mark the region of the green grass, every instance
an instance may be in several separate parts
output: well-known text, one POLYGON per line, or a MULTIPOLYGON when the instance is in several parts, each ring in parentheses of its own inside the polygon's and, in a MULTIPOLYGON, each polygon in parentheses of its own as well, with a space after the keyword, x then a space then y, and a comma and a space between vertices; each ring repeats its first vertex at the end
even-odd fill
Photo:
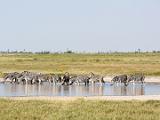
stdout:
POLYGON ((79 74, 93 72, 99 74, 105 75, 120 74, 125 74, 123 73, 129 74, 134 73, 141 72, 147 75, 155 75, 159 76, 160 74, 160 53, 136 53, 138 54, 132 53, 114 53, 112 54, 0 54, 0 75, 4 74, 2 73, 17 71, 17 72, 26 70, 38 72, 51 73, 60 73, 69 72, 73 74, 79 74))
POLYGON ((160 118, 160 101, 148 101, 144 102, 140 101, 86 101, 82 99, 81 99, 74 101, 35 101, 31 100, 27 101, 21 101, 5 100, 1 99, 0 102, 0 120, 159 120, 160 118))

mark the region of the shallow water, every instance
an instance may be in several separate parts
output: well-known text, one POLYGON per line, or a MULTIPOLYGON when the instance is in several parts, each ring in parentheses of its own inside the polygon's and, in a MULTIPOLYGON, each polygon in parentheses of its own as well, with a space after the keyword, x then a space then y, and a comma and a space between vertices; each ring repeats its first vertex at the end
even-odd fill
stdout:
POLYGON ((47 83, 43 83, 42 85, 28 85, 18 84, 4 83, 6 84, 0 83, 0 96, 109 96, 107 95, 114 96, 129 96, 148 95, 160 95, 160 84, 154 83, 146 83, 143 85, 137 83, 135 84, 130 83, 127 87, 122 84, 116 84, 112 86, 111 85, 110 83, 106 83, 105 85, 100 85, 98 84, 86 86, 84 85, 74 85, 68 86, 56 85, 51 85, 47 83))

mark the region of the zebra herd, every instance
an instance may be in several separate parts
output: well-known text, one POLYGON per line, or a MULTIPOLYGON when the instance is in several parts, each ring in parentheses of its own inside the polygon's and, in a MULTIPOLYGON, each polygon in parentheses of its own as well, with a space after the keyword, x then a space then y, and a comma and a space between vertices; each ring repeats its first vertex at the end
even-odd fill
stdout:
POLYGON ((128 82, 141 82, 143 85, 145 78, 146 77, 142 74, 133 74, 128 76, 126 75, 122 75, 116 76, 110 81, 113 83, 119 82, 120 83, 124 83, 125 87, 126 86, 130 83, 128 82))
MULTIPOLYGON (((98 75, 97 75, 93 73, 78 75, 71 75, 67 72, 64 74, 47 74, 37 73, 26 71, 19 73, 17 72, 9 73, 4 76, 4 81, 2 82, 6 83, 8 81, 12 83, 14 83, 21 84, 19 83, 28 84, 42 84, 44 82, 48 82, 55 85, 59 83, 62 85, 69 85, 76 84, 80 85, 81 84, 85 84, 85 86, 89 85, 91 83, 96 83, 105 84, 104 76, 98 75)), ((112 85, 115 83, 124 83, 125 87, 126 86, 130 83, 128 82, 141 82, 143 85, 145 77, 143 74, 134 74, 132 75, 119 75, 114 77, 111 81, 112 85)))

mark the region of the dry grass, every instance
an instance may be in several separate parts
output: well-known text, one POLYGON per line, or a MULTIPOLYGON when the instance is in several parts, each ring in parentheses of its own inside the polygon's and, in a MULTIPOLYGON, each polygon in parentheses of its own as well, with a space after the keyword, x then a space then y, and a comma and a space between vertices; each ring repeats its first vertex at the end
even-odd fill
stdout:
POLYGON ((0 75, 5 72, 22 71, 26 70, 39 72, 50 73, 63 73, 67 71, 68 72, 75 74, 87 73, 92 72, 99 74, 111 75, 112 74, 121 74, 126 73, 128 74, 138 72, 142 72, 146 74, 147 75, 160 75, 160 53, 141 53, 137 54, 133 53, 115 53, 113 54, 38 54, 21 54, 17 55, 15 54, 11 55, 3 54, 0 55, 0 75))
POLYGON ((0 102, 1 102, 0 107, 0 119, 3 120, 159 120, 160 118, 160 101, 148 101, 144 102, 140 101, 88 101, 81 99, 74 101, 33 101, 35 100, 23 101, 5 100, 1 99, 0 102))

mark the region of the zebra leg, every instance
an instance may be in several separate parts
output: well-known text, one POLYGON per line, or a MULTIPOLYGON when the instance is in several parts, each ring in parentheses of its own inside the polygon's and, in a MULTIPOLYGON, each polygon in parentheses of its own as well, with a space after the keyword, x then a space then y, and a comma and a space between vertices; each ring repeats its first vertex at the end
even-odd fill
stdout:
POLYGON ((40 78, 38 81, 38 82, 40 85, 42 81, 41 80, 40 78))
POLYGON ((56 80, 53 81, 54 83, 55 86, 57 83, 57 81, 56 80))
POLYGON ((87 85, 89 85, 89 80, 87 80, 87 85))
POLYGON ((133 80, 133 84, 134 86, 136 81, 134 80, 133 80))
POLYGON ((26 79, 25 78, 25 83, 28 84, 28 80, 26 79))
POLYGON ((52 82, 49 78, 49 81, 48 79, 50 85, 52 82))
POLYGON ((141 82, 143 85, 145 83, 143 79, 141 82))
POLYGON ((93 79, 91 83, 94 84, 94 80, 93 79))
POLYGON ((14 83, 14 79, 11 79, 11 83, 14 83))
POLYGON ((78 79, 78 85, 80 85, 80 81, 78 79))
POLYGON ((35 80, 33 78, 31 81, 31 84, 34 84, 35 82, 35 80))

